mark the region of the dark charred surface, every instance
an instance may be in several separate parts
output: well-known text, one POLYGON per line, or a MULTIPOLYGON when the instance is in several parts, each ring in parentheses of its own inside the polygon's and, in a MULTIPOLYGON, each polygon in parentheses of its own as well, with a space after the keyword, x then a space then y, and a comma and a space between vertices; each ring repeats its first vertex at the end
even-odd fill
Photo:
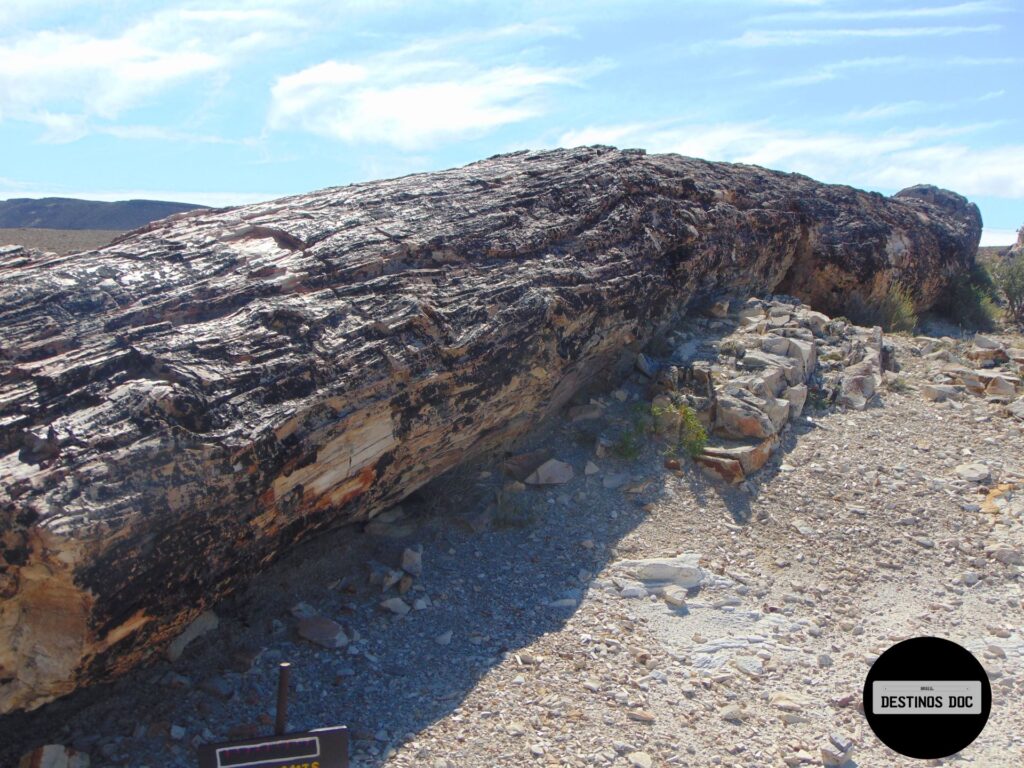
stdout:
POLYGON ((600 148, 509 154, 445 172, 337 188, 242 208, 187 213, 145 227, 100 250, 47 259, 20 252, 0 255, 0 533, 0 712, 37 706, 86 683, 118 674, 173 637, 198 613, 305 534, 380 511, 466 458, 516 436, 565 403, 582 383, 693 303, 724 294, 743 296, 784 289, 827 311, 846 290, 879 291, 892 279, 911 287, 922 310, 971 265, 982 225, 976 208, 958 195, 930 187, 915 187, 890 198, 762 169, 600 148))

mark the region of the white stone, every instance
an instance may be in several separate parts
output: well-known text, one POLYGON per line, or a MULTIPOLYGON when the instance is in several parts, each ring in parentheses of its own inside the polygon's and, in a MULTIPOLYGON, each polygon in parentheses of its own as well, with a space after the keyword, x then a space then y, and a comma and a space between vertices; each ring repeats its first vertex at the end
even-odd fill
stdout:
POLYGON ((394 597, 380 603, 380 606, 386 610, 398 615, 407 615, 411 609, 409 605, 400 597, 394 597))
POLYGON ((300 620, 297 628, 300 636, 309 641, 326 648, 336 649, 346 646, 349 642, 347 635, 339 624, 328 618, 319 615, 315 615, 300 620))
POLYGON ((673 584, 688 589, 695 588, 701 584, 705 576, 703 569, 696 564, 697 557, 681 555, 674 558, 657 558, 629 561, 621 561, 615 564, 616 569, 623 570, 648 586, 673 584))
POLYGON ((199 637, 217 628, 219 624, 219 619, 213 611, 204 611, 191 622, 182 633, 175 638, 169 645, 166 652, 167 659, 172 662, 177 661, 181 656, 188 644, 199 637))
POLYGON ((621 589, 620 596, 624 598, 637 599, 642 599, 647 597, 649 593, 643 586, 631 585, 621 589))
POLYGON ((629 475, 624 473, 620 473, 616 474, 606 474, 602 480, 602 484, 604 488, 613 490, 621 487, 629 481, 629 475))
POLYGON ((800 713, 808 703, 808 698, 800 693, 792 691, 778 691, 770 695, 769 702, 770 705, 784 711, 800 713))
POLYGON ((1002 345, 996 340, 990 337, 979 334, 976 334, 973 340, 975 346, 982 349, 990 349, 995 350, 1002 349, 1002 345))
POLYGON ((790 418, 796 418, 801 415, 807 399, 808 393, 808 387, 804 384, 789 387, 784 391, 782 397, 790 403, 790 418))
POLYGON ((662 595, 666 603, 677 608, 685 607, 687 598, 687 590, 677 585, 671 585, 664 588, 662 595))
POLYGON ((956 386, 945 384, 927 384, 921 389, 923 397, 927 400, 935 402, 942 402, 948 400, 963 400, 965 395, 961 388, 956 386))
POLYGON ((293 606, 290 610, 291 615, 295 618, 300 620, 315 617, 319 612, 311 605, 305 602, 299 602, 293 606))
POLYGON ((565 484, 573 478, 573 469, 570 464, 556 459, 550 459, 545 462, 526 478, 524 482, 529 485, 550 485, 565 484))
POLYGON ((740 706, 736 704, 729 704, 720 709, 719 714, 722 719, 728 721, 740 721, 746 719, 746 714, 740 706))
POLYGON ((89 768, 90 762, 89 756, 62 745, 47 745, 38 748, 22 757, 17 768, 89 768))
POLYGON ((410 548, 405 549, 402 556, 401 567, 407 574, 417 577, 422 576, 422 547, 410 548))
POLYGON ((955 468, 955 472, 957 476, 966 481, 980 483, 988 480, 991 475, 990 470, 986 465, 978 463, 966 463, 960 465, 955 468))

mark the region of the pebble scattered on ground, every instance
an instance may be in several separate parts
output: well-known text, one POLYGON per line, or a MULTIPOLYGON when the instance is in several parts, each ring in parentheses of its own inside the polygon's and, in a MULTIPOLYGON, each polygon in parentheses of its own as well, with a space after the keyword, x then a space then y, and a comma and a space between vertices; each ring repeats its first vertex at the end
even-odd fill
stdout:
MULTIPOLYGON (((507 451, 455 470, 356 531, 349 527, 300 545, 234 597, 216 606, 174 653, 109 685, 84 691, 37 711, 0 720, 0 764, 17 764, 18 757, 45 743, 53 766, 193 766, 198 744, 271 732, 278 663, 292 662, 291 729, 346 723, 352 730, 354 767, 467 766, 910 766, 874 738, 859 708, 865 674, 873 660, 895 642, 916 635, 946 636, 973 650, 988 671, 993 691, 992 717, 980 738, 959 756, 934 763, 1016 767, 1024 750, 1024 601, 1020 579, 1024 541, 1024 418, 1011 411, 1020 398, 1021 337, 993 335, 969 343, 950 338, 886 336, 901 369, 879 374, 878 390, 836 389, 847 405, 808 400, 799 418, 789 418, 764 466, 730 485, 682 455, 667 457, 657 434, 622 445, 665 362, 652 350, 626 379, 580 397, 560 420, 507 451), (533 453, 532 460, 509 466, 505 459, 533 453)), ((673 339, 693 350, 712 349, 744 321, 726 308, 721 317, 690 321, 673 339)))

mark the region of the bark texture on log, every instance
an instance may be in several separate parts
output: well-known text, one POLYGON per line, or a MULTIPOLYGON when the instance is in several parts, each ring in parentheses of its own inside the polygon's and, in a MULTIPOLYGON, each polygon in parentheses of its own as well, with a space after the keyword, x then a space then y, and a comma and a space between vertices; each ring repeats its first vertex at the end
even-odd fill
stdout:
POLYGON ((853 286, 878 286, 893 277, 914 289, 922 309, 971 264, 980 233, 978 210, 958 195, 924 186, 889 198, 757 168, 598 147, 499 156, 455 170, 332 189, 241 208, 185 213, 134 232, 104 249, 57 258, 0 253, 0 712, 34 707, 92 681, 111 678, 168 642, 205 608, 302 536, 342 521, 367 518, 468 457, 511 438, 562 406, 586 379, 699 299, 787 290, 822 308, 853 286))

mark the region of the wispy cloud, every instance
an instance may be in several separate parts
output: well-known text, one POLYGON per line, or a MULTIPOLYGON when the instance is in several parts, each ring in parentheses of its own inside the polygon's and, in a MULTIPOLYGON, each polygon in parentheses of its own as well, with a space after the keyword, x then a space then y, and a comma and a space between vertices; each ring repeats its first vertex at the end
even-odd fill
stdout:
POLYGON ((904 56, 872 57, 828 63, 801 74, 776 79, 767 84, 772 87, 784 87, 812 85, 840 79, 860 70, 883 69, 894 67, 935 70, 968 67, 994 67, 1007 66, 1020 63, 1024 60, 1012 57, 970 57, 958 56, 945 59, 912 58, 904 56))
POLYGON ((99 126, 91 130, 97 133, 112 136, 116 138, 132 140, 143 140, 175 142, 187 144, 214 144, 227 145, 254 146, 259 143, 259 138, 232 139, 213 134, 206 134, 175 129, 156 125, 133 124, 99 126))
POLYGON ((768 84, 777 87, 807 85, 835 80, 843 76, 847 73, 859 70, 895 67, 906 63, 908 58, 900 55, 890 57, 872 57, 840 61, 827 64, 805 73, 775 80, 768 84))
POLYGON ((0 119, 15 119, 36 122, 44 128, 44 141, 73 141, 88 132, 93 121, 114 121, 128 110, 151 101, 168 89, 225 71, 237 57, 269 47, 282 39, 282 30, 306 24, 299 17, 271 8, 245 7, 225 10, 185 8, 162 10, 110 36, 58 29, 32 32, 0 42, 0 119))
POLYGON ((755 164, 771 168, 798 172, 828 181, 876 188, 895 189, 926 182, 948 187, 965 194, 998 197, 1024 197, 1024 143, 978 148, 959 141, 964 137, 991 127, 987 124, 926 128, 870 134, 829 131, 812 133, 802 130, 784 130, 763 122, 696 124, 681 122, 673 126, 636 124, 592 127, 564 134, 558 143, 563 146, 603 143, 645 148, 654 152, 673 152, 702 158, 755 164))
POLYGON ((948 18, 1009 11, 1004 3, 981 0, 974 2, 964 2, 948 5, 878 9, 841 10, 829 9, 778 13, 756 17, 753 21, 761 22, 784 21, 876 21, 886 20, 948 18))
POLYGON ((949 104, 930 103, 918 100, 911 100, 902 102, 880 104, 864 109, 852 110, 842 115, 839 119, 844 122, 853 121, 867 121, 942 111, 949 108, 949 104))
POLYGON ((272 88, 272 103, 268 123, 272 130, 295 128, 344 141, 388 144, 410 152, 447 140, 478 135, 505 125, 521 122, 544 113, 543 98, 553 88, 577 85, 589 75, 608 66, 608 62, 596 62, 584 67, 544 67, 493 54, 500 41, 568 34, 567 30, 540 25, 514 25, 500 28, 414 42, 402 48, 351 61, 329 60, 277 79, 272 88), (475 50, 477 57, 467 56, 467 49, 475 50), (489 55, 484 55, 483 46, 491 47, 489 55))
POLYGON ((996 23, 970 26, 942 26, 843 28, 786 29, 779 30, 759 29, 746 31, 740 36, 724 40, 699 43, 692 46, 692 50, 698 51, 720 46, 746 48, 783 47, 827 44, 843 40, 866 39, 891 39, 925 37, 947 37, 968 34, 998 32, 1002 27, 996 23))
POLYGON ((837 118, 841 122, 858 122, 888 119, 925 114, 934 114, 943 112, 998 99, 1005 95, 1005 91, 1001 90, 986 93, 974 98, 956 100, 927 102, 920 100, 909 100, 901 102, 881 103, 867 108, 850 110, 837 118))

